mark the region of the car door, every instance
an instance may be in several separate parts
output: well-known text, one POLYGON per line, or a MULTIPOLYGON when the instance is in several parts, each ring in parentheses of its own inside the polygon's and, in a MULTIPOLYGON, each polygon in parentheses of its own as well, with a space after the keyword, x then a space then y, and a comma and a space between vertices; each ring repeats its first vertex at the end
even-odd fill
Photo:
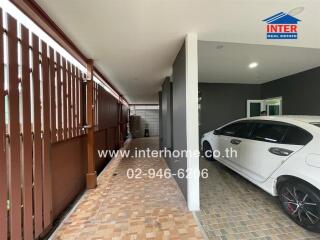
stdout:
POLYGON ((219 150, 220 156, 220 157, 215 158, 221 162, 236 161, 236 158, 240 157, 240 148, 239 144, 241 143, 241 140, 236 138, 236 134, 241 126, 241 122, 235 122, 225 126, 218 131, 218 135, 216 136, 216 140, 217 150, 219 150), (232 152, 233 154, 229 153, 232 152))
POLYGON ((288 139, 289 134, 295 134, 296 128, 287 124, 270 121, 266 121, 262 122, 257 122, 254 130, 250 139, 247 139, 241 143, 241 158, 239 162, 241 167, 241 171, 249 177, 259 182, 264 182, 267 178, 271 176, 273 172, 281 166, 290 156, 303 147, 303 145, 291 144, 294 142, 288 139))
POLYGON ((231 165, 234 167, 238 166, 241 156, 241 148, 242 142, 246 140, 245 139, 249 138, 251 134, 254 127, 254 123, 251 121, 246 120, 242 120, 232 124, 222 129, 221 133, 220 148, 221 153, 222 157, 221 160, 225 162, 226 164, 231 165))

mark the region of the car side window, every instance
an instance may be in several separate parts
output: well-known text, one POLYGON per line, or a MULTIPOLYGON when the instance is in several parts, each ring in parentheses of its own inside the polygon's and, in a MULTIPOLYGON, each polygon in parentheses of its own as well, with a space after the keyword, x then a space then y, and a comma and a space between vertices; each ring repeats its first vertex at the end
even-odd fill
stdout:
POLYGON ((233 124, 228 125, 221 129, 221 134, 226 136, 230 136, 242 138, 249 138, 249 137, 254 126, 254 123, 245 121, 240 121, 242 122, 231 123, 233 124))
POLYGON ((221 135, 230 136, 235 136, 235 135, 238 131, 241 126, 242 125, 238 122, 234 123, 228 125, 224 127, 220 130, 221 134, 221 135))
POLYGON ((254 127, 255 127, 255 123, 251 122, 247 122, 243 121, 245 122, 241 122, 241 126, 239 127, 238 131, 235 136, 241 138, 250 138, 250 136, 254 127))
POLYGON ((312 140, 313 136, 308 132, 298 127, 294 126, 291 127, 290 126, 283 142, 284 144, 299 145, 305 145, 312 140))
POLYGON ((288 128, 288 126, 284 125, 271 124, 267 123, 259 123, 253 133, 252 138, 252 139, 256 140, 261 141, 276 143, 281 143, 282 140, 288 128))

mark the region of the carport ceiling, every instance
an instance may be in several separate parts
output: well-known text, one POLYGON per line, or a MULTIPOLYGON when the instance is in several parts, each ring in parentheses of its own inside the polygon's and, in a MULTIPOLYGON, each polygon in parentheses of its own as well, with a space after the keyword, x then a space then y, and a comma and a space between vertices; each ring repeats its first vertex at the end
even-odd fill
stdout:
POLYGON ((95 60, 96 65, 125 96, 132 103, 156 103, 161 84, 165 77, 171 73, 171 66, 181 46, 187 32, 198 32, 200 40, 262 44, 277 44, 291 46, 320 48, 320 28, 315 26, 320 20, 320 1, 264 0, 256 1, 250 0, 130 0, 36 0, 39 4, 57 24, 87 56, 95 60), (287 12, 294 8, 303 6, 305 10, 297 16, 302 20, 299 24, 299 41, 270 41, 265 39, 265 24, 262 20, 279 12, 287 12))
POLYGON ((199 82, 218 83, 242 83, 255 84, 263 83, 281 78, 290 75, 320 66, 320 49, 303 48, 295 47, 274 46, 247 44, 242 44, 218 42, 198 41, 199 73, 199 82), (249 63, 258 63, 258 66, 254 68, 249 68, 249 63))

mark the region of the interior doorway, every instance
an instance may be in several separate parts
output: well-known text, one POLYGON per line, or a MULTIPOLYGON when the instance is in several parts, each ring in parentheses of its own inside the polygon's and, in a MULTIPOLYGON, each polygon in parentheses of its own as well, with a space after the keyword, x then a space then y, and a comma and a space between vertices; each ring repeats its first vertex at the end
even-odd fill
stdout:
POLYGON ((270 98, 261 100, 247 100, 247 117, 253 117, 260 116, 263 112, 268 116, 273 116, 282 115, 282 97, 278 97, 274 98, 270 98))

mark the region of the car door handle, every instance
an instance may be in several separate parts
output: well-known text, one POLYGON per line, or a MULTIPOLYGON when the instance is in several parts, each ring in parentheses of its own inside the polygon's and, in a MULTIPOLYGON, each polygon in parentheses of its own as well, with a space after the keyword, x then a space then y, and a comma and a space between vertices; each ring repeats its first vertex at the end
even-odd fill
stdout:
POLYGON ((239 145, 241 142, 241 140, 237 139, 231 139, 230 143, 234 145, 239 145))
POLYGON ((276 155, 281 156, 289 156, 292 152, 293 154, 293 151, 288 149, 273 147, 271 148, 269 148, 269 152, 276 155))

